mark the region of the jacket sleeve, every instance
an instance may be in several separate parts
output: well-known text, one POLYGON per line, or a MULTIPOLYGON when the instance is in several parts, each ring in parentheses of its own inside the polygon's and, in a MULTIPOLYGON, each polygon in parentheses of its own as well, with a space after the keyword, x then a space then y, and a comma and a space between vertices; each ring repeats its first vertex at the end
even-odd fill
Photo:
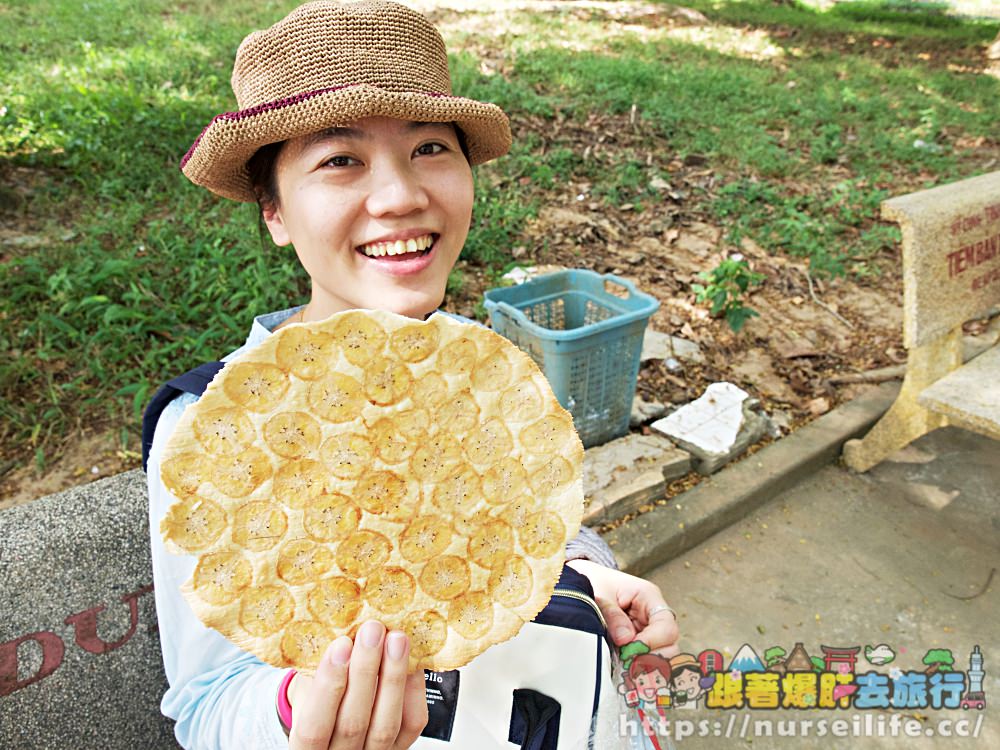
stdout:
POLYGON ((157 425, 147 469, 148 473, 151 546, 156 606, 164 665, 169 687, 161 702, 161 712, 175 721, 175 735, 181 746, 188 749, 286 749, 288 744, 277 717, 275 706, 276 691, 285 671, 269 666, 232 644, 219 633, 204 626, 188 605, 179 588, 190 577, 196 564, 196 557, 167 553, 159 532, 160 524, 173 500, 160 479, 160 460, 165 444, 186 406, 196 400, 193 396, 183 394, 166 407, 157 425))
POLYGON ((566 560, 583 559, 592 561, 613 569, 618 569, 618 565, 613 553, 610 548, 598 534, 588 527, 581 527, 578 535, 568 542, 566 548, 566 560))

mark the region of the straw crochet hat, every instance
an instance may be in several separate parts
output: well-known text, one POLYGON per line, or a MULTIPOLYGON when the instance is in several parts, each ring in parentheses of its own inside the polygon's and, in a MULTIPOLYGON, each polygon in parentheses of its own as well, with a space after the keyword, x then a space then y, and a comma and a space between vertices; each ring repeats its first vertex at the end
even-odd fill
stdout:
POLYGON ((215 116, 182 159, 181 169, 190 180, 221 196, 245 202, 257 201, 245 165, 259 147, 373 115, 416 121, 456 123, 465 137, 473 166, 505 154, 512 143, 508 117, 495 105, 453 96, 445 46, 441 36, 424 16, 397 3, 375 0, 346 4, 322 0, 302 5, 272 27, 245 37, 237 52, 231 82, 240 109, 215 116))

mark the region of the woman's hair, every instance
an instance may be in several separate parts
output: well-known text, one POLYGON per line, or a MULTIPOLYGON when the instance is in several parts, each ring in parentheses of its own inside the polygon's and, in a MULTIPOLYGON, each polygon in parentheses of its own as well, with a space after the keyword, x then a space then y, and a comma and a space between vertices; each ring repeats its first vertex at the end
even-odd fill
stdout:
POLYGON ((257 197, 258 205, 263 207, 264 203, 276 201, 277 195, 277 183, 275 166, 279 155, 286 141, 280 141, 260 147, 247 162, 247 169, 252 187, 257 197))
POLYGON ((259 209, 258 214, 258 228, 262 250, 266 253, 270 244, 268 240, 270 236, 264 218, 264 208, 269 204, 274 205, 277 201, 277 182, 275 166, 279 155, 286 141, 281 141, 260 147, 247 162, 247 170, 253 190, 256 196, 259 209))
POLYGON ((628 671, 625 675, 625 683, 629 690, 635 689, 635 681, 640 675, 652 672, 659 672, 667 684, 670 684, 672 672, 669 661, 660 655, 652 653, 637 655, 632 661, 628 671))

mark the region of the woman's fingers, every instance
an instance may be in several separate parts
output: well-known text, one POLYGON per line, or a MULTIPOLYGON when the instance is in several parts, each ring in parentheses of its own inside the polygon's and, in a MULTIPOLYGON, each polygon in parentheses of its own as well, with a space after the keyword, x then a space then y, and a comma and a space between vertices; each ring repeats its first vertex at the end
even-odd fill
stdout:
POLYGON ((348 670, 348 687, 336 715, 336 731, 330 750, 361 750, 365 745, 371 719, 382 658, 385 628, 379 621, 366 621, 357 632, 348 670))
POLYGON ((337 712, 347 688, 348 666, 352 652, 352 641, 343 635, 332 643, 324 654, 312 679, 297 675, 292 726, 289 738, 289 750, 325 750, 329 747, 335 724, 337 712))
POLYGON ((409 747, 416 740, 428 720, 422 671, 408 677, 409 641, 405 634, 397 631, 387 634, 383 625, 376 621, 368 621, 360 627, 353 644, 349 638, 341 637, 328 648, 313 678, 296 676, 290 695, 293 703, 293 725, 289 740, 291 750, 399 750, 409 747))
POLYGON ((647 624, 636 636, 636 640, 644 641, 652 650, 667 658, 677 655, 680 651, 677 643, 679 636, 679 626, 674 611, 664 604, 650 606, 649 611, 653 612, 652 616, 647 617, 647 624))
POLYGON ((614 600, 596 596, 595 599, 604 616, 608 631, 611 635, 613 642, 619 646, 629 643, 635 639, 637 630, 631 619, 614 600))
POLYGON ((615 570, 609 569, 587 560, 573 560, 567 564, 587 576, 593 586, 595 597, 608 625, 608 629, 614 643, 620 646, 633 640, 642 641, 652 650, 666 656, 680 652, 676 645, 679 635, 678 623, 674 614, 668 607, 658 586, 649 581, 615 570))
POLYGON ((628 608, 631 617, 636 626, 637 632, 634 639, 644 643, 653 651, 668 658, 680 652, 676 644, 679 637, 679 625, 675 612, 667 605, 659 588, 651 583, 643 581, 643 585, 636 586, 635 594, 628 608))
POLYGON ((401 729, 406 687, 409 650, 409 642, 405 633, 394 631, 386 634, 374 706, 364 750, 385 750, 396 747, 397 740, 401 729))
POLYGON ((402 720, 396 744, 397 748, 407 748, 417 740, 423 731, 428 721, 428 709, 426 700, 425 679, 423 670, 419 670, 407 676, 406 680, 402 720))

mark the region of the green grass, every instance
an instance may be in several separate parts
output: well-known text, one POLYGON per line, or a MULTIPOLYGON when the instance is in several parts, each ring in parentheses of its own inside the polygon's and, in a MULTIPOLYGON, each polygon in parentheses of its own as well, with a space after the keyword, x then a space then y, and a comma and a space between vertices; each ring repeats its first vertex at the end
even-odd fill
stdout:
POLYGON ((777 3, 766 0, 686 0, 682 5, 701 11, 714 20, 739 25, 792 27, 804 34, 840 35, 861 34, 901 39, 939 39, 951 45, 963 45, 992 40, 997 30, 989 23, 974 23, 950 13, 952 3, 926 0, 840 0, 824 11, 822 2, 799 2, 777 3))
MULTIPOLYGON (((232 0, 180 6, 163 0, 88 0, 85 11, 79 2, 15 0, 1 5, 0 154, 5 223, 42 238, 40 246, 4 244, 0 273, 0 436, 5 454, 41 463, 82 425, 120 426, 122 445, 135 449, 139 413, 153 388, 169 376, 241 344, 251 315, 302 300, 307 281, 290 251, 260 242, 254 208, 222 201, 189 184, 178 171, 179 159, 213 114, 234 107, 228 82, 233 52, 246 31, 275 21, 296 3, 232 0), (30 195, 18 193, 27 174, 30 195)), ((655 177, 670 181, 669 161, 698 153, 724 181, 715 193, 687 196, 687 210, 709 215, 725 227, 733 243, 748 235, 773 251, 808 257, 817 273, 869 273, 878 269, 874 259, 897 242, 893 229, 875 221, 879 200, 906 187, 968 175, 969 159, 956 138, 994 137, 998 82, 908 55, 906 49, 970 50, 993 39, 999 25, 866 2, 821 13, 804 6, 698 0, 687 4, 702 10, 731 39, 751 25, 772 36, 781 60, 744 58, 652 27, 643 37, 629 31, 609 35, 607 22, 567 12, 523 13, 514 32, 450 27, 456 91, 498 102, 516 121, 584 123, 593 114, 625 123, 635 104, 639 130, 586 160, 577 138, 522 134, 509 157, 479 171, 474 219, 465 257, 494 276, 510 265, 509 251, 541 204, 565 202, 568 182, 587 182, 592 198, 612 209, 630 203, 639 213, 663 198, 648 186, 655 177), (498 43, 504 43, 505 75, 484 73, 471 49, 498 43), (898 40, 899 58, 890 59, 866 42, 876 37, 898 40)), ((448 289, 460 292, 464 279, 455 273, 448 289)))
MULTIPOLYGON (((867 261, 898 240, 894 228, 875 224, 880 200, 901 188, 966 176, 969 169, 965 151, 951 145, 958 136, 994 138, 998 83, 992 78, 955 73, 914 55, 907 65, 888 64, 865 54, 850 55, 818 43, 800 50, 801 39, 789 44, 781 66, 742 59, 672 40, 654 41, 618 38, 601 54, 544 47, 527 50, 518 59, 517 76, 579 118, 602 110, 624 116, 636 105, 644 127, 666 140, 670 154, 707 156, 712 166, 741 176, 723 188, 711 205, 711 213, 728 227, 733 242, 748 234, 766 247, 810 258, 817 273, 877 272, 867 261)), ((715 20, 734 23, 793 24, 813 32, 835 32, 843 37, 886 32, 903 39, 922 35, 950 45, 984 44, 996 35, 998 23, 967 23, 927 8, 917 13, 898 4, 855 3, 835 6, 830 13, 818 13, 806 7, 736 2, 695 2, 715 20)), ((569 175, 595 180, 594 193, 612 204, 639 203, 656 197, 643 187, 662 171, 625 155, 605 165, 572 165, 569 175)), ((535 169, 543 169, 551 156, 544 156, 535 169)))

